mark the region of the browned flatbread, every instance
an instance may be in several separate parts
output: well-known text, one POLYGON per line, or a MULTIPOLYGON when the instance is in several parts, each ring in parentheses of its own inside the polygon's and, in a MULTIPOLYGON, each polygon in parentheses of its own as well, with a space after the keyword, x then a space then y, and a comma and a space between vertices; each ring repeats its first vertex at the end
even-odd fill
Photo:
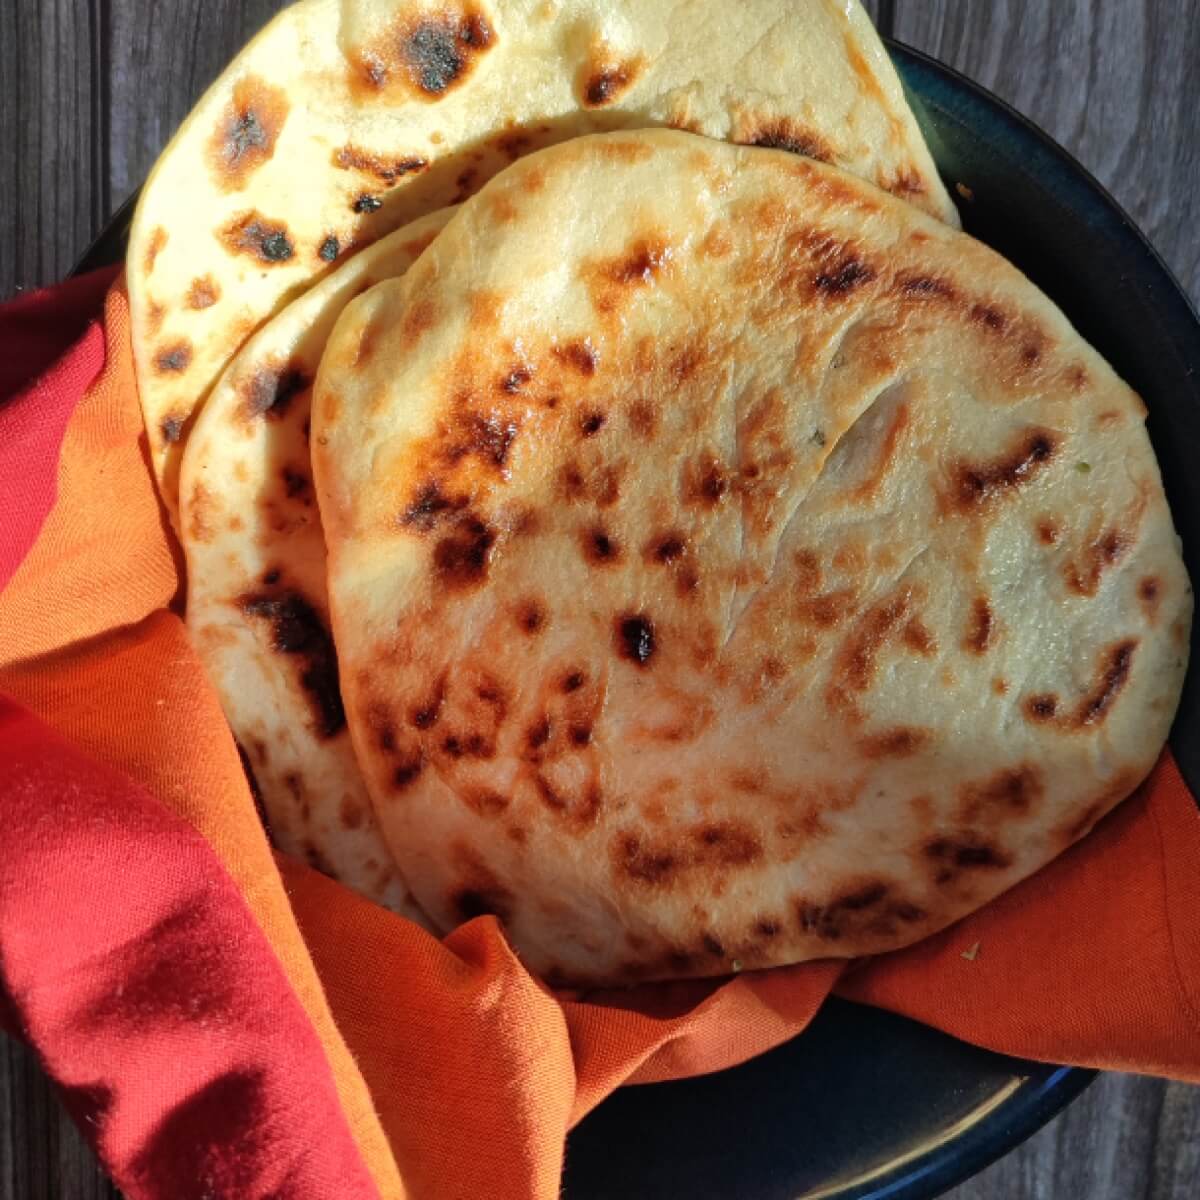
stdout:
POLYGON ((1138 400, 1037 289, 989 249, 837 170, 773 151, 739 148, 667 130, 584 138, 522 160, 466 204, 404 280, 374 289, 348 307, 329 344, 314 396, 314 468, 329 547, 331 605, 349 721, 385 836, 422 906, 442 928, 483 912, 498 913, 523 958, 550 979, 587 984, 712 973, 903 947, 975 909, 1073 844, 1141 781, 1163 746, 1183 681, 1192 598, 1138 400))
POLYGON ((779 146, 834 161, 952 222, 957 218, 910 112, 891 62, 857 0, 621 0, 303 0, 280 15, 226 70, 184 124, 147 182, 131 234, 128 269, 134 354, 153 463, 169 513, 176 516, 179 462, 195 413, 238 348, 262 323, 346 255, 424 213, 458 202, 520 154, 583 132, 618 127, 673 124, 720 138, 779 146))
POLYGON ((346 303, 374 284, 403 274, 442 228, 449 214, 438 211, 373 244, 307 292, 252 338, 219 382, 196 425, 182 465, 181 537, 188 563, 187 625, 233 730, 249 759, 276 845, 392 910, 424 923, 382 839, 345 725, 335 649, 330 636, 325 576, 325 544, 311 478, 308 435, 311 388, 327 339, 346 303))

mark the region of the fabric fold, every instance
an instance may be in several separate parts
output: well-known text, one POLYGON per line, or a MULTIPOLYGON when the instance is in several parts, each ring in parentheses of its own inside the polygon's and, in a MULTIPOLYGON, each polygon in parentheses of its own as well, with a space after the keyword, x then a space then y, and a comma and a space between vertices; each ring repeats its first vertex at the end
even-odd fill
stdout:
POLYGON ((32 1042, 112 1176, 130 1197, 252 1196, 372 1198, 379 1195, 347 1125, 321 1041, 241 894, 207 842, 150 796, 86 757, 15 704, 0 697, 0 841, 0 959, 5 997, 21 1034, 32 1042))

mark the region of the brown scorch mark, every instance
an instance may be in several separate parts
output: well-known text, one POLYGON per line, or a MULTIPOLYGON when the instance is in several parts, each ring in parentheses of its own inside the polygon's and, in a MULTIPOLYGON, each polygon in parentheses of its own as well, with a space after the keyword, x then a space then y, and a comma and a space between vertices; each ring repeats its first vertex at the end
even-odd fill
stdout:
POLYGON ((450 498, 444 493, 438 480, 434 479, 424 482, 410 503, 399 516, 399 523, 403 526, 412 527, 422 532, 429 532, 448 515, 462 510, 468 503, 465 497, 450 498))
POLYGON ((388 185, 393 184, 401 178, 425 171, 429 165, 428 159, 413 155, 397 157, 388 157, 350 144, 337 149, 333 155, 333 164, 341 170, 351 170, 370 175, 388 185))
POLYGON ((956 299, 958 294, 953 285, 946 280, 941 278, 914 274, 900 274, 896 280, 896 289, 902 296, 919 299, 937 298, 949 300, 956 299))
POLYGON ((518 627, 525 633, 531 636, 537 635, 543 631, 547 622, 547 615, 544 607, 539 601, 530 599, 524 602, 518 608, 516 616, 518 627))
POLYGON ((499 385, 500 391, 507 395, 515 395, 520 393, 533 378, 533 372, 531 368, 523 364, 519 364, 508 371, 501 379, 499 385))
POLYGON ((651 540, 645 550, 646 557, 651 563, 669 564, 680 558, 685 552, 687 547, 685 536, 680 532, 672 531, 651 540))
POLYGON ((666 267, 672 258, 669 246, 660 239, 643 238, 633 243, 625 255, 609 262, 606 275, 612 282, 623 285, 647 284, 666 267))
POLYGON ((146 330, 152 338, 158 335, 166 315, 166 309, 162 304, 152 301, 148 304, 146 316, 146 330))
POLYGON ((602 413, 593 411, 584 414, 580 419, 580 433, 585 438, 591 438, 602 429, 606 422, 606 416, 602 413))
POLYGON ((1095 686, 1082 702, 1076 714, 1076 724, 1086 727, 1094 726, 1103 722, 1128 680, 1138 642, 1136 639, 1126 639, 1111 646, 1101 655, 1099 677, 1095 686))
POLYGON ((1002 826, 1015 817, 1028 817, 1045 794, 1040 771, 1033 765, 1026 763, 1014 768, 1004 769, 983 780, 965 783, 959 790, 958 818, 967 827, 983 824, 1002 826))
POLYGON ((1146 576, 1141 579, 1138 585, 1138 595, 1139 603, 1148 621, 1152 624, 1157 617, 1162 598, 1162 583, 1156 576, 1146 576))
POLYGON ((654 625, 650 619, 643 614, 633 614, 618 619, 615 628, 617 650, 620 655, 640 667, 647 666, 657 649, 654 625))
POLYGON ((178 414, 170 414, 161 421, 160 430, 163 442, 169 444, 176 444, 181 440, 186 422, 186 417, 178 414))
POLYGON ((870 759, 889 758, 906 758, 914 756, 932 740, 933 734, 931 730, 923 728, 902 726, 871 735, 861 740, 859 744, 864 756, 870 759))
POLYGON ((462 590, 478 586, 486 580, 491 555, 496 539, 495 531, 478 518, 465 513, 458 520, 453 530, 442 538, 434 548, 433 563, 437 579, 445 587, 452 590, 462 590))
POLYGON ((316 731, 322 738, 334 737, 346 724, 339 686, 336 655, 332 639, 321 618, 309 602, 297 592, 284 590, 276 593, 249 593, 238 598, 238 606, 247 616, 266 622, 270 628, 272 649, 297 661, 301 684, 313 709, 316 731))
POLYGON ((1012 858, 1007 852, 975 833, 965 832, 959 834, 934 837, 921 847, 922 856, 935 884, 942 886, 957 882, 962 875, 969 872, 1002 870, 1011 866, 1012 858))
POLYGON ((1130 638, 1116 643, 1102 652, 1099 659, 1096 682, 1082 698, 1073 712, 1065 713, 1061 699, 1053 693, 1037 693, 1026 696, 1022 702, 1022 711, 1026 719, 1032 723, 1053 726, 1067 732, 1087 732, 1102 724, 1128 681, 1138 640, 1130 638))
POLYGON ((154 229, 146 249, 143 264, 143 268, 146 275, 152 274, 159 255, 166 246, 170 236, 163 227, 159 226, 154 229))
POLYGON ((836 941, 852 934, 865 934, 893 938, 898 931, 898 924, 913 925, 927 916, 921 908, 894 894, 894 884, 884 879, 864 881, 844 891, 822 904, 815 904, 802 900, 795 902, 797 922, 801 933, 814 935, 824 941, 836 941))
POLYGON ((951 502, 960 513, 973 511, 994 500, 1013 493, 1016 489, 1029 483, 1054 459, 1059 445, 1058 435, 1046 429, 1033 428, 1026 431, 1005 455, 989 462, 974 463, 960 462, 953 468, 951 502))
POLYGON ((351 55, 356 86, 361 90, 378 93, 401 81, 418 96, 428 100, 438 100, 468 76, 476 61, 497 39, 485 15, 472 5, 462 11, 426 11, 414 16, 403 15, 374 42, 351 55))
POLYGON ((1028 720, 1035 723, 1042 723, 1051 721, 1057 716, 1059 700, 1054 693, 1040 693, 1027 697, 1023 704, 1023 710, 1028 720))
POLYGON ((628 419, 630 427, 635 434, 646 440, 652 440, 657 432, 658 415, 653 404, 650 400, 638 400, 629 408, 628 419))
POLYGON ((584 339, 569 342, 555 347, 555 356, 563 362, 569 365, 582 376, 589 377, 595 374, 598 360, 598 355, 590 340, 584 339))
POLYGON ((853 589, 845 588, 813 596, 806 596, 796 602, 796 617, 803 624, 823 629, 834 628, 853 615, 857 608, 857 594, 853 589))
POLYGON ((217 303, 221 297, 221 289, 210 274, 193 280, 186 297, 186 302, 189 308, 195 310, 202 310, 211 307, 217 303))
POLYGON ((264 416, 277 421, 285 416, 293 400, 310 386, 313 380, 296 365, 266 363, 238 381, 237 386, 241 399, 241 411, 245 420, 251 421, 264 416))
POLYGON ((186 371, 192 362, 193 350, 190 342, 185 339, 181 339, 159 349, 154 358, 155 369, 162 374, 180 374, 186 371))
POLYGON ((978 596, 973 600, 967 630, 963 643, 964 648, 972 654, 983 655, 992 645, 995 631, 995 618, 990 604, 986 596, 978 596))
POLYGON ((917 617, 913 617, 905 626, 902 637, 903 642, 906 647, 923 656, 929 656, 937 651, 937 642, 935 636, 917 617))
POLYGON ((729 490, 728 474, 717 456, 710 451, 705 451, 685 464, 682 483, 682 492, 685 503, 707 507, 715 507, 725 498, 729 490))
POLYGON ((634 84, 641 68, 642 62, 640 58, 621 62, 608 62, 591 66, 586 73, 581 90, 585 107, 594 108, 604 107, 615 102, 634 84))
POLYGON ((829 297, 841 297, 849 294, 858 288, 871 282, 876 278, 875 270, 858 259, 848 257, 815 275, 813 279, 813 286, 819 294, 829 297))
POLYGON ((1068 589, 1079 596, 1092 597, 1096 595, 1104 572, 1118 562, 1129 547, 1131 541, 1121 529, 1110 528, 1085 548, 1082 555, 1082 562, 1070 561, 1064 567, 1064 577, 1068 589))
POLYGON ((252 210, 238 214, 218 231, 218 237, 229 253, 249 256, 264 264, 274 266, 290 260, 295 252, 286 224, 272 220, 252 210))
POLYGON ((846 638, 835 659, 826 694, 826 704, 835 709, 852 707, 851 694, 867 692, 875 677, 878 657, 883 647, 908 615, 912 596, 906 591, 898 595, 874 606, 865 613, 851 633, 846 638))
POLYGON ((273 157, 277 140, 287 119, 290 107, 285 92, 255 76, 245 76, 235 84, 230 102, 212 136, 209 146, 210 163, 219 187, 228 193, 243 188, 252 174, 273 157))
POLYGON ((585 559, 593 565, 608 566, 620 563, 622 556, 620 546, 603 527, 596 526, 581 532, 580 539, 585 559))
POLYGON ((639 885, 671 888, 686 873, 701 870, 716 872, 723 868, 748 866, 760 860, 763 854, 761 842, 750 827, 731 821, 706 823, 689 829, 681 837, 673 837, 669 843, 653 843, 639 832, 625 831, 615 836, 611 849, 614 869, 617 874, 639 885))
POLYGON ((755 132, 738 136, 739 143, 784 151, 828 163, 834 161, 835 155, 828 142, 815 131, 792 119, 780 118, 762 124, 755 132))
POLYGON ((972 321, 994 332, 1001 333, 1008 327, 1009 319, 1005 314, 993 306, 976 302, 970 310, 969 316, 972 321))

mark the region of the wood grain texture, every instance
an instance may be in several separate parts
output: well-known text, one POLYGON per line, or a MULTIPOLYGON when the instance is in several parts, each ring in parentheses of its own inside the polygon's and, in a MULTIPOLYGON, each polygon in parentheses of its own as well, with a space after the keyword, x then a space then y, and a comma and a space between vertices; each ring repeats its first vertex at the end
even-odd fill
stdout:
MULTIPOLYGON (((0 0, 0 296, 63 277, 119 202, 139 184, 177 124, 230 57, 287 0, 0 0)), ((881 28, 961 69, 1030 115, 1094 171, 1143 228, 1194 297, 1200 297, 1200 6, 1185 0, 873 0, 866 5, 881 28)), ((1111 1074, 1021 1148, 951 1193, 953 1200, 1189 1200, 1200 1194, 1200 1088, 1111 1074)), ((55 1097, 30 1051, 0 1036, 0 1200, 110 1200, 117 1196, 55 1097)))
POLYGON ((48 1084, 32 1050, 0 1034, 0 1200, 119 1200, 119 1192, 107 1181, 96 1160, 48 1084))
POLYGON ((139 186, 172 134, 222 69, 264 24, 287 5, 287 0, 176 0, 148 5, 125 0, 109 0, 109 25, 107 61, 111 188, 113 198, 118 204, 139 186))
POLYGON ((103 134, 99 119, 98 78, 100 0, 5 0, 0 5, 0 232, 0 300, 19 287, 59 279, 70 269, 76 249, 85 245, 105 217, 101 179, 103 134))
POLYGON ((1190 1200, 1200 1192, 1200 1088, 1141 1077, 1111 1074, 1101 1076, 1070 1108, 1014 1152, 948 1194, 949 1200, 1190 1200))
POLYGON ((1148 236, 1194 300, 1200 304, 1200 98, 1200 5, 1182 0, 898 0, 895 16, 895 37, 952 65, 992 90, 1042 126, 1100 179, 1148 236))

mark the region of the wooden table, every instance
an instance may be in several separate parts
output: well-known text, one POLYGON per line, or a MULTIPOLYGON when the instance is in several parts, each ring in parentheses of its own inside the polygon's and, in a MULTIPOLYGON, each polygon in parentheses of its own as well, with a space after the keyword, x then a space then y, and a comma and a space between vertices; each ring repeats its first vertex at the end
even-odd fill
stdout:
MULTIPOLYGON (((283 0, 0 0, 0 297, 63 277, 112 211, 139 183, 196 96, 283 0)), ((876 0, 868 5, 883 30, 965 71, 1036 120, 1098 175, 1146 232, 1195 301, 1200 299, 1200 5, 1188 0, 876 0)), ((1200 1195, 1200 1088, 1110 1074, 1027 1144, 951 1194, 957 1200, 1183 1200, 1200 1195)), ((96 1200, 115 1196, 27 1050, 0 1039, 0 1200, 96 1200)))

